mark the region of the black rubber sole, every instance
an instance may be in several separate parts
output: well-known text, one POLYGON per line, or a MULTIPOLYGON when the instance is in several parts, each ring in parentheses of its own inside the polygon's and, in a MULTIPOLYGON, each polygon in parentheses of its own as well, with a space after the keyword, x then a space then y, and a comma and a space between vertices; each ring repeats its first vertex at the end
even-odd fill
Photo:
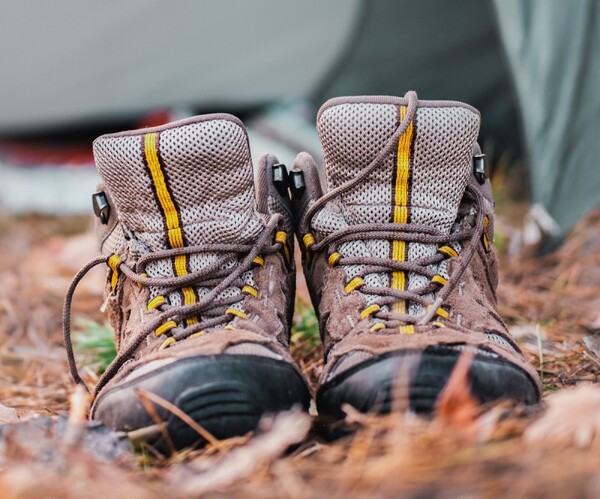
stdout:
MULTIPOLYGON (((462 352, 451 347, 429 347, 423 351, 411 351, 393 352, 374 357, 351 368, 322 385, 317 394, 317 408, 320 415, 337 419, 345 417, 341 406, 348 404, 361 412, 388 413, 395 409, 409 409, 417 414, 430 415, 434 410, 439 395, 446 384, 462 352)), ((473 359, 468 374, 473 396, 482 404, 495 401, 504 400, 530 405, 538 403, 541 395, 535 382, 527 373, 513 364, 498 357, 493 357, 483 354, 476 354, 473 359)))
MULTIPOLYGON (((122 383, 108 390, 97 400, 92 417, 115 430, 127 432, 134 440, 144 441, 165 452, 171 446, 163 437, 164 431, 140 402, 139 390, 150 392, 174 405, 190 417, 218 440, 246 434, 255 429, 264 414, 281 412, 299 406, 307 410, 310 402, 310 394, 304 380, 288 362, 257 356, 224 354, 216 356, 203 356, 181 359, 130 381, 122 383)), ((196 431, 174 414, 156 404, 151 403, 157 415, 166 425, 166 430, 175 448, 180 449, 194 445, 201 445, 206 442, 196 431)))

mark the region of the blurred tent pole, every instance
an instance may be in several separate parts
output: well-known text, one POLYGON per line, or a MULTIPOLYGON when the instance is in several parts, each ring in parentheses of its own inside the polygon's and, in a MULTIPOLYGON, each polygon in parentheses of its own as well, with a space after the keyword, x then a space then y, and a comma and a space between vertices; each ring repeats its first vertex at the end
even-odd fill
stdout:
POLYGON ((530 167, 532 202, 542 206, 558 225, 557 231, 549 239, 550 246, 557 243, 583 214, 600 205, 600 0, 494 0, 501 34, 513 75, 520 107, 530 167))

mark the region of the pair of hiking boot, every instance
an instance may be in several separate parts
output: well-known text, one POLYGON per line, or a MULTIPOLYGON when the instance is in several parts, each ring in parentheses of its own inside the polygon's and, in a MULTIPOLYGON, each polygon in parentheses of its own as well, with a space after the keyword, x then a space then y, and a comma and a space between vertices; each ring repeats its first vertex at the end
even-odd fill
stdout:
POLYGON ((480 118, 476 109, 458 102, 419 101, 413 91, 402 97, 349 97, 329 100, 318 113, 317 125, 324 152, 325 189, 313 158, 300 152, 289 174, 272 154, 263 155, 254 171, 246 132, 240 120, 226 113, 201 116, 158 127, 102 136, 94 142, 94 157, 103 182, 93 200, 102 255, 91 262, 77 275, 66 299, 65 336, 73 377, 80 383, 69 338, 69 305, 77 282, 94 265, 107 264, 106 305, 119 354, 100 379, 94 391, 91 418, 156 444, 166 428, 176 448, 197 442, 199 434, 165 405, 175 406, 218 439, 253 431, 262 415, 300 406, 308 410, 312 390, 288 351, 295 290, 294 233, 302 251, 303 268, 317 316, 325 352, 325 366, 315 391, 318 413, 340 419, 345 403, 363 412, 394 410, 397 380, 403 378, 405 406, 418 413, 431 413, 460 355, 470 351, 469 379, 472 395, 482 403, 503 399, 526 404, 537 403, 541 392, 536 372, 526 361, 496 311, 497 260, 493 242, 494 216, 490 185, 477 142, 480 118), (143 404, 144 392, 167 401, 149 412, 143 404))

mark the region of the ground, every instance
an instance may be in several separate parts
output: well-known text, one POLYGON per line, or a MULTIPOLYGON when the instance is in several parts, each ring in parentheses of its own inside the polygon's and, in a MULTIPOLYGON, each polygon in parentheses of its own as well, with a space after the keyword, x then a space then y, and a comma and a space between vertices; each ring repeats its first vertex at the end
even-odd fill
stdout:
MULTIPOLYGON (((3 497, 101 497, 136 497, 208 495, 303 497, 341 496, 474 497, 600 497, 600 402, 600 389, 594 386, 600 372, 600 286, 600 212, 593 213, 580 223, 557 252, 540 258, 530 250, 507 254, 522 211, 522 204, 506 200, 500 204, 497 242, 502 252, 500 310, 527 356, 541 373, 545 394, 540 408, 479 407, 468 397, 461 374, 456 372, 432 422, 405 413, 376 418, 355 413, 350 407, 343 426, 331 429, 316 418, 292 414, 265 423, 260 434, 212 444, 201 450, 182 452, 168 458, 157 456, 148 449, 132 453, 103 434, 83 442, 78 429, 77 396, 70 425, 57 415, 66 414, 74 388, 67 367, 61 332, 61 310, 64 293, 76 269, 95 254, 95 243, 88 217, 15 217, 0 213, 0 281, 4 290, 0 300, 0 489, 3 497)), ((87 342, 88 354, 82 356, 85 378, 92 384, 109 351, 100 311, 102 276, 101 270, 85 280, 77 294, 73 316, 86 320, 78 326, 87 342)), ((301 288, 293 338, 294 356, 313 382, 323 365, 313 315, 301 288)))

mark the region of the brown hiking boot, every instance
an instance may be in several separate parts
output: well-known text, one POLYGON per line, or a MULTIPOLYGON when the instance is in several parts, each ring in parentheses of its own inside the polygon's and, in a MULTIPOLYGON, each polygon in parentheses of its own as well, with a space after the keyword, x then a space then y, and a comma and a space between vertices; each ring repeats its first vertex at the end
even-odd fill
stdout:
POLYGON ((256 176, 256 188, 247 135, 243 124, 233 116, 222 114, 201 116, 159 127, 101 136, 94 143, 94 157, 104 184, 93 197, 102 256, 92 261, 76 277, 65 302, 65 335, 73 376, 81 383, 73 359, 69 333, 71 295, 78 281, 94 264, 107 263, 106 305, 119 354, 96 385, 90 417, 159 445, 162 430, 158 418, 166 423, 169 437, 178 449, 200 440, 199 434, 155 397, 159 397, 182 411, 216 438, 226 438, 253 430, 263 414, 286 410, 298 404, 306 409, 311 398, 305 382, 287 350, 292 316, 295 279, 292 220, 287 202, 266 178, 282 167, 272 155, 262 156, 256 176), (153 406, 156 414, 150 414, 144 404, 153 406))
POLYGON ((401 405, 419 413, 431 412, 462 351, 473 353, 469 374, 473 394, 481 403, 501 399, 528 404, 537 403, 541 395, 538 377, 510 336, 496 309, 497 262, 493 241, 494 212, 490 186, 476 141, 481 116, 474 108, 460 103, 418 101, 414 91, 403 97, 354 97, 329 100, 319 111, 317 124, 324 152, 327 187, 323 196, 314 160, 304 153, 296 159, 294 174, 304 176, 304 190, 295 192, 298 236, 304 251, 304 269, 318 317, 326 354, 326 365, 316 393, 319 413, 340 418, 342 405, 347 403, 360 410, 386 412, 391 409, 395 381, 401 380, 405 391, 401 405))

